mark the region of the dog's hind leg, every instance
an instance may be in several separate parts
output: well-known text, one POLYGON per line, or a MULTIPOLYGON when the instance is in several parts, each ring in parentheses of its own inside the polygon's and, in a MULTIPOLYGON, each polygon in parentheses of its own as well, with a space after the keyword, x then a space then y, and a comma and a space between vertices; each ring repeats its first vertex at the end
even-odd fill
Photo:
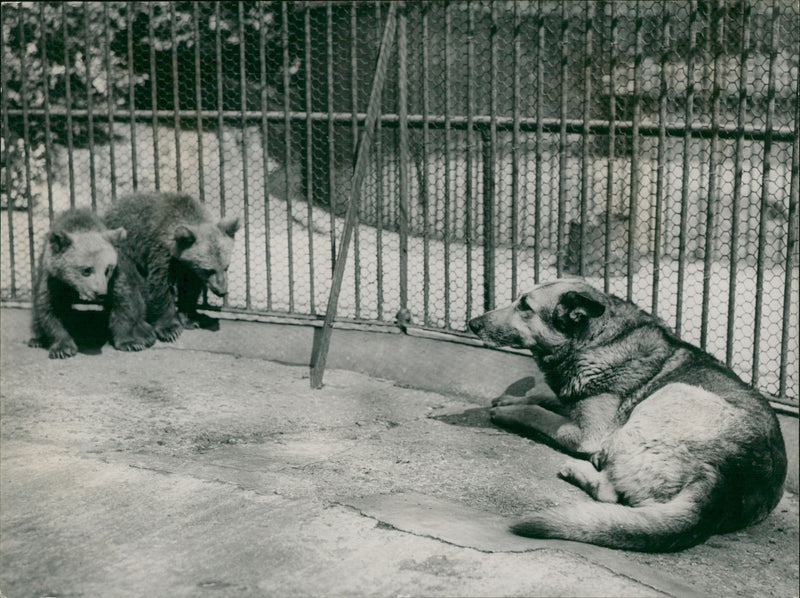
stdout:
POLYGON ((596 500, 601 502, 618 503, 618 493, 608 478, 605 472, 597 471, 591 464, 584 461, 576 460, 567 464, 559 473, 559 477, 581 488, 596 500))

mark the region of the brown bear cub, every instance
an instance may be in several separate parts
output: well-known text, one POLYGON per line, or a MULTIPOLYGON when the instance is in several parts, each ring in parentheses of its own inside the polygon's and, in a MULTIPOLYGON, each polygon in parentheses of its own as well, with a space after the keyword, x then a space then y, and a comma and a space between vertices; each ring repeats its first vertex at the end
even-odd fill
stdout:
POLYGON ((188 195, 173 193, 141 193, 122 198, 109 209, 105 216, 106 226, 126 228, 127 240, 120 246, 121 254, 133 264, 131 275, 123 277, 114 285, 110 327, 112 341, 117 348, 126 343, 145 343, 140 333, 143 325, 151 325, 161 341, 175 341, 184 329, 210 326, 217 321, 197 313, 198 298, 206 287, 219 296, 227 294, 227 275, 235 235, 240 225, 240 218, 234 217, 215 221, 203 205, 188 195), (140 297, 144 309, 138 312, 132 302, 140 297))
POLYGON ((115 246, 125 240, 126 232, 124 228, 108 229, 97 216, 87 209, 78 209, 65 212, 54 221, 41 253, 34 289, 32 328, 34 337, 28 342, 31 347, 49 347, 49 358, 67 358, 77 354, 77 345, 73 337, 76 332, 76 328, 73 305, 80 302, 93 303, 108 303, 108 288, 117 269, 118 253, 115 246))

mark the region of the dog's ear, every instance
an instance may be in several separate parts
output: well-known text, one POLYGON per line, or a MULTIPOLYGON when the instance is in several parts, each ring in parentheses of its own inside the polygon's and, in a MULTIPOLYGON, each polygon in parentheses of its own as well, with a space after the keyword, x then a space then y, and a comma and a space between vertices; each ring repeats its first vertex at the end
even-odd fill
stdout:
POLYGON ((589 319, 601 316, 605 312, 606 306, 596 298, 585 292, 569 291, 561 296, 559 303, 555 311, 554 317, 557 327, 564 332, 576 332, 584 329, 589 319))

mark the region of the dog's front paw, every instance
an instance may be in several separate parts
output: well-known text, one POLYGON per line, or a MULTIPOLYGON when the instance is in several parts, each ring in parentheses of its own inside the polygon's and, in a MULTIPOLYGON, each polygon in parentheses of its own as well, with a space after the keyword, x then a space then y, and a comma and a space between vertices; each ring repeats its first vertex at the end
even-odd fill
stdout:
POLYGON ((492 407, 496 407, 527 403, 529 399, 525 396, 522 396, 505 394, 492 399, 492 407))
POLYGON ((54 359, 62 359, 71 357, 77 354, 77 346, 73 340, 70 338, 58 341, 51 346, 49 352, 49 358, 54 359))

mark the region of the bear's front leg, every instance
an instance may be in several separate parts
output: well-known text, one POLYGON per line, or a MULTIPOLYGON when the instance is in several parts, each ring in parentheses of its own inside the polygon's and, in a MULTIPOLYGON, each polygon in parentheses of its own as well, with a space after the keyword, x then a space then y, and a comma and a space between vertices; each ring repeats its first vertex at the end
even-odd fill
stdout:
POLYGON ((174 292, 170 283, 167 265, 152 267, 147 278, 147 321, 152 323, 155 332, 158 339, 164 342, 171 342, 177 340, 183 330, 183 326, 179 318, 174 292))
POLYGON ((164 342, 173 342, 179 338, 183 330, 183 326, 173 303, 170 307, 166 307, 153 325, 157 338, 164 342))
POLYGON ((178 270, 176 283, 178 316, 184 329, 189 330, 200 328, 210 330, 219 330, 219 320, 197 312, 197 306, 202 292, 206 285, 197 275, 186 269, 178 270))
POLYGON ((77 354, 78 350, 76 343, 57 315, 47 307, 41 306, 36 306, 34 316, 34 337, 27 344, 32 347, 49 347, 49 358, 54 359, 62 359, 71 357, 77 354))
POLYGON ((124 254, 120 254, 118 267, 110 284, 109 327, 112 345, 119 351, 140 351, 153 345, 156 340, 156 333, 152 326, 146 321, 146 304, 143 294, 146 284, 144 279, 138 272, 133 264, 124 254))

